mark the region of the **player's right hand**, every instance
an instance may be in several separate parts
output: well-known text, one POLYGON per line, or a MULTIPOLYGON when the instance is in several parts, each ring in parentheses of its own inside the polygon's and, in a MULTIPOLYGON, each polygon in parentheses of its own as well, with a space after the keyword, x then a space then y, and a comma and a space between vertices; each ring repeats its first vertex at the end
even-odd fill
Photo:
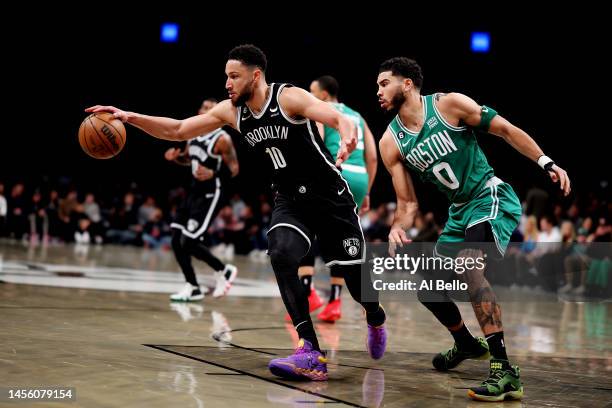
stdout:
POLYGON ((124 111, 117 108, 113 106, 108 106, 96 105, 85 109, 85 112, 91 113, 104 112, 108 112, 112 113, 114 117, 122 121, 123 122, 127 122, 128 118, 128 114, 124 111))
POLYGON ((166 151, 164 156, 166 160, 170 161, 174 161, 175 160, 180 156, 181 150, 182 149, 176 148, 171 148, 166 151))
POLYGON ((563 192, 565 197, 569 194, 571 190, 570 180, 565 170, 564 170, 555 164, 554 163, 550 171, 548 172, 553 182, 559 181, 560 185, 560 188, 563 192))
POLYGON ((357 130, 356 126, 352 126, 351 134, 347 137, 341 137, 340 146, 337 153, 336 162, 336 167, 340 168, 342 163, 347 160, 352 152, 356 149, 358 140, 357 139, 357 130))
POLYGON ((397 247, 403 247, 403 245, 412 242, 407 236, 403 228, 396 226, 392 226, 388 237, 389 239, 389 255, 393 257, 395 256, 397 247))

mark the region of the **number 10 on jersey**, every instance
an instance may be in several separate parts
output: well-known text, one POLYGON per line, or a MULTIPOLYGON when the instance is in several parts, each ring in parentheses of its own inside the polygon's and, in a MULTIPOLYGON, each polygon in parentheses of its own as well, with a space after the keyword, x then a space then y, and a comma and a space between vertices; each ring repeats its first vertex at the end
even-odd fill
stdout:
POLYGON ((284 168, 288 165, 287 164, 282 153, 279 148, 274 147, 270 147, 272 148, 266 148, 265 152, 269 154, 273 163, 275 170, 279 169, 280 168, 284 168))

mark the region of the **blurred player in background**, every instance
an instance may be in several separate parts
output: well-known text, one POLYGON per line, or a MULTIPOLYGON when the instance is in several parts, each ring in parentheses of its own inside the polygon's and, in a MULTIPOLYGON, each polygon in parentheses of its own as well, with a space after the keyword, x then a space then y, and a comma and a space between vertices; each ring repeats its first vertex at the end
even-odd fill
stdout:
MULTIPOLYGON (((172 148, 166 151, 164 158, 190 167, 193 178, 187 197, 179 209, 176 217, 170 226, 173 230, 172 247, 177 261, 186 279, 186 283, 182 290, 170 296, 171 301, 198 301, 205 297, 197 280, 192 263, 192 257, 202 260, 215 271, 216 281, 213 297, 220 297, 227 294, 237 274, 236 266, 222 263, 204 244, 204 235, 220 209, 223 201, 223 184, 239 173, 239 166, 234 146, 230 134, 219 128, 210 132, 189 140, 184 149, 172 148)), ((215 99, 209 98, 204 101, 198 113, 204 114, 218 104, 215 99)))

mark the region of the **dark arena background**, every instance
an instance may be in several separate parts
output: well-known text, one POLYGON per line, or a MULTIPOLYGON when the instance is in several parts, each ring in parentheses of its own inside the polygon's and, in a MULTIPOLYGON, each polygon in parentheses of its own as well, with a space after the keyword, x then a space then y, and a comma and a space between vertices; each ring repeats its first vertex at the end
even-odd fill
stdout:
MULTIPOLYGON (((239 132, 226 128, 235 146, 241 172, 223 187, 224 197, 197 244, 239 272, 218 274, 206 263, 194 258, 193 265, 203 298, 169 298, 181 292, 186 280, 174 255, 171 226, 190 193, 191 169, 165 160, 165 151, 185 144, 155 139, 126 123, 127 144, 117 156, 107 160, 92 159, 81 148, 77 134, 89 106, 100 104, 151 115, 181 119, 196 115, 205 98, 227 99, 225 67, 230 49, 241 44, 254 44, 267 54, 267 83, 289 83, 308 90, 312 81, 326 74, 338 79, 339 101, 359 112, 368 123, 377 145, 393 116, 381 110, 377 98, 379 65, 393 56, 407 56, 418 61, 425 76, 421 94, 460 92, 494 109, 528 134, 570 177, 572 191, 566 198, 545 171, 500 138, 477 130, 477 140, 498 177, 512 186, 522 205, 522 215, 504 259, 486 272, 503 311, 505 342, 510 363, 519 365, 524 394, 521 400, 497 402, 488 406, 612 407, 612 224, 610 132, 608 128, 609 23, 603 11, 582 3, 536 10, 534 5, 493 5, 419 8, 404 4, 241 3, 148 5, 102 3, 75 6, 23 5, 5 12, 3 27, 3 89, 5 109, 0 164, 0 401, 0 406, 165 407, 290 406, 439 407, 480 405, 467 392, 488 377, 488 361, 470 360, 447 372, 436 371, 431 362, 434 355, 453 346, 453 337, 411 293, 381 297, 386 312, 387 348, 383 359, 371 359, 366 348, 366 326, 363 309, 344 288, 340 295, 342 317, 331 323, 318 315, 335 297, 328 267, 317 257, 309 301, 322 303, 310 315, 329 369, 328 381, 292 381, 268 371, 269 360, 292 354, 300 338, 287 314, 266 249, 274 199, 267 162, 253 153, 239 132)), ((367 248, 386 250, 397 202, 393 185, 378 151, 377 175, 370 193, 370 209, 360 215, 367 248)), ((406 232, 413 241, 435 242, 447 223, 450 203, 445 195, 412 174, 419 203, 414 225, 406 232)), ((469 300, 456 303, 473 336, 484 336, 469 300)), ((395 270, 394 280, 405 277, 395 270)))

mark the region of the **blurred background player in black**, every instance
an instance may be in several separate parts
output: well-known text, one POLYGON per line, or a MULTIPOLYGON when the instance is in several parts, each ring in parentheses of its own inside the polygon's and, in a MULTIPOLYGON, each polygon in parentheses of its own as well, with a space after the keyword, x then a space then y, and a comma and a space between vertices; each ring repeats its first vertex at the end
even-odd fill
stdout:
MULTIPOLYGON (((220 209, 223 201, 223 183, 238 174, 239 168, 235 149, 229 134, 220 128, 208 133, 197 137, 188 141, 184 149, 172 148, 166 151, 165 159, 191 167, 193 177, 189 193, 178 211, 176 218, 172 224, 172 247, 176 258, 186 279, 186 283, 182 290, 170 296, 171 301, 196 301, 204 298, 204 292, 200 289, 191 260, 192 255, 206 263, 216 272, 216 284, 212 297, 220 297, 226 295, 237 274, 237 269, 234 265, 222 263, 204 244, 204 235, 220 209)), ((209 98, 204 101, 198 113, 203 115, 218 103, 215 99, 209 98)))

